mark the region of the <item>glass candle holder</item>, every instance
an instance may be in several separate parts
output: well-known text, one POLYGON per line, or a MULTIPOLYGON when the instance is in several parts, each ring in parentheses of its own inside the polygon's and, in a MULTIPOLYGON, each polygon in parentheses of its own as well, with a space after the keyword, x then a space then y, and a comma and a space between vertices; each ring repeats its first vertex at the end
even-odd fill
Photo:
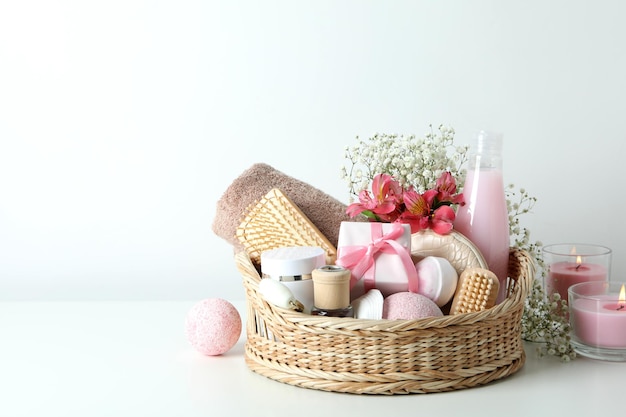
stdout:
POLYGON ((592 281, 609 281, 612 251, 607 247, 589 244, 554 244, 543 247, 544 259, 547 266, 547 273, 545 279, 545 286, 546 294, 551 295, 557 292, 563 300, 568 300, 568 288, 575 284, 592 281))
POLYGON ((626 303, 625 284, 620 282, 593 281, 575 284, 568 288, 569 302, 569 316, 571 327, 571 344, 575 351, 581 355, 589 358, 612 361, 626 361, 626 303))

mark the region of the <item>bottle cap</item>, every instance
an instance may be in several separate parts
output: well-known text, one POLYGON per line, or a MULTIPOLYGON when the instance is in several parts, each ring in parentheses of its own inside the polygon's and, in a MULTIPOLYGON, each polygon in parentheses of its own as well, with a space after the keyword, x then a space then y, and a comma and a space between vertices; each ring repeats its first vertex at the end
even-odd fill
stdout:
POLYGON ((475 153, 479 154, 488 155, 500 156, 502 151, 503 137, 501 133, 491 131, 481 130, 476 135, 476 144, 475 153))

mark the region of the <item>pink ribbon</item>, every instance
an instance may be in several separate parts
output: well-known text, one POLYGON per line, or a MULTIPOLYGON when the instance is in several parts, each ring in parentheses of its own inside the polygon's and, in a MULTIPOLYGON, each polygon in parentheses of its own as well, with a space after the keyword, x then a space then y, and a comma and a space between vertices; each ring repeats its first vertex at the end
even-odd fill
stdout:
POLYGON ((406 272, 408 279, 408 290, 416 293, 418 289, 418 281, 416 268, 406 248, 395 240, 404 234, 404 228, 399 223, 393 223, 392 230, 383 236, 382 223, 378 222, 371 222, 371 235, 372 241, 368 245, 362 246, 356 245, 342 247, 340 256, 336 259, 336 264, 351 270, 351 289, 360 279, 364 279, 364 288, 365 292, 375 287, 375 259, 379 253, 389 253, 398 255, 406 272))

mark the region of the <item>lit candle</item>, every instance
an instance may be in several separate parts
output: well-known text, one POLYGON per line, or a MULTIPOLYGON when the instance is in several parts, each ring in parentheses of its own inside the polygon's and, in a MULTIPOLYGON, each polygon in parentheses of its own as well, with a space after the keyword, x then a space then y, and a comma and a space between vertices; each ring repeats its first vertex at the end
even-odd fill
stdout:
POLYGON ((559 293, 562 299, 568 300, 568 288, 573 285, 583 282, 594 281, 606 281, 608 277, 608 271, 605 266, 597 263, 584 262, 582 256, 576 254, 575 262, 569 261, 562 261, 549 264, 548 269, 548 274, 546 283, 547 289, 547 294, 559 293))
POLYGON ((626 349, 626 293, 624 284, 621 284, 620 294, 590 290, 588 288, 610 287, 608 283, 588 283, 574 286, 570 290, 570 316, 574 338, 581 343, 592 347, 614 349, 626 349))

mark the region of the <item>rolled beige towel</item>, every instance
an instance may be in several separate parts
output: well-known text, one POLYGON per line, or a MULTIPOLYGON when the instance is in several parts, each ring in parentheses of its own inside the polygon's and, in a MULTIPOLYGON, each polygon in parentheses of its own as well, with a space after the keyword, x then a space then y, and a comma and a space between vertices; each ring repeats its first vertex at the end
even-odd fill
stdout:
POLYGON ((234 180, 217 202, 216 213, 212 226, 213 232, 217 235, 233 245, 237 251, 244 250, 243 246, 236 237, 236 230, 246 215, 248 209, 262 198, 273 188, 278 188, 295 204, 333 245, 337 246, 340 223, 351 219, 345 212, 347 205, 307 183, 287 175, 264 163, 258 163, 253 165, 234 180))

